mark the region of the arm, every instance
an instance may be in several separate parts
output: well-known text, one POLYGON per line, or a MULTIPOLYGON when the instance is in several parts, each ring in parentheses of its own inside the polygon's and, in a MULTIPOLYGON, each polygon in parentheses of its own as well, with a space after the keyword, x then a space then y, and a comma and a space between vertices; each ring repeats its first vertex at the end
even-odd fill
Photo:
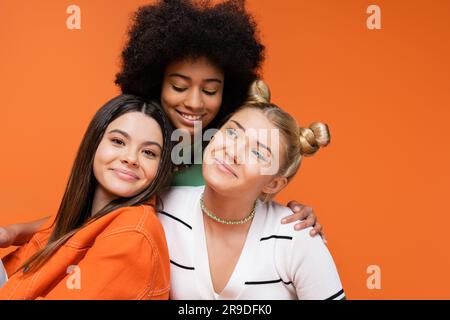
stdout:
POLYGON ((49 216, 44 218, 30 222, 26 223, 12 224, 8 226, 4 227, 0 227, 0 248, 6 248, 10 246, 19 246, 23 245, 29 241, 33 236, 43 225, 50 218, 49 216))
POLYGON ((313 237, 318 234, 322 237, 324 243, 328 243, 323 232, 323 227, 318 221, 317 223, 317 218, 312 208, 301 204, 294 200, 288 203, 287 206, 291 209, 293 213, 289 216, 283 218, 281 222, 283 224, 287 224, 295 221, 299 221, 294 227, 295 230, 299 231, 309 227, 314 228, 310 231, 310 235, 313 237))
POLYGON ((150 239, 143 233, 136 231, 123 231, 110 234, 96 240, 94 245, 89 249, 84 258, 71 273, 65 276, 40 299, 62 299, 66 300, 79 299, 167 299, 169 295, 169 261, 164 237, 158 234, 150 239))

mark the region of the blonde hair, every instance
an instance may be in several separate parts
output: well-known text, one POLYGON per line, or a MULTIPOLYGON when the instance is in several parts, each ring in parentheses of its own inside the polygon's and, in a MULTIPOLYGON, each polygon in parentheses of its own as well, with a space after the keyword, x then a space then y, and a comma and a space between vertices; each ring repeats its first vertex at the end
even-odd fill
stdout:
POLYGON ((249 108, 253 108, 262 112, 280 131, 281 135, 285 140, 286 144, 285 160, 285 165, 281 167, 278 173, 283 176, 289 181, 295 176, 300 166, 302 158, 314 155, 320 148, 328 145, 330 141, 330 133, 327 125, 320 122, 314 122, 308 128, 300 127, 295 119, 289 114, 274 104, 270 103, 270 90, 266 83, 259 79, 252 83, 249 90, 248 100, 239 110, 249 108))

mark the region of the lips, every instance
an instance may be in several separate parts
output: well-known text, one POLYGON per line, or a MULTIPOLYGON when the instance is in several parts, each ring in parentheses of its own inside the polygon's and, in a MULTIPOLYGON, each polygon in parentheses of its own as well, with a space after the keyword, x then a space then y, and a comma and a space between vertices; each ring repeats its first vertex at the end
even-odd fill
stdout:
POLYGON ((116 169, 112 169, 116 175, 117 176, 121 179, 127 181, 135 181, 140 179, 136 174, 128 170, 117 168, 116 169))
POLYGON ((232 175, 237 178, 239 178, 238 177, 234 170, 228 165, 222 161, 216 158, 214 158, 214 159, 220 170, 232 175))
POLYGON ((197 121, 201 120, 204 115, 205 114, 197 114, 199 115, 194 114, 190 114, 186 113, 176 110, 179 115, 184 119, 188 121, 197 121))

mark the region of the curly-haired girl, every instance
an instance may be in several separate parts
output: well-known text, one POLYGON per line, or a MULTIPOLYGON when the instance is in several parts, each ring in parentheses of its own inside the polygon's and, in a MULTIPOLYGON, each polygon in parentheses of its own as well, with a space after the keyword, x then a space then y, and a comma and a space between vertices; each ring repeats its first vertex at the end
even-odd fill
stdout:
POLYGON ((257 26, 252 17, 246 12, 243 1, 229 0, 213 6, 208 0, 196 5, 192 1, 180 0, 165 0, 139 8, 133 17, 134 23, 129 31, 129 40, 122 53, 122 70, 117 74, 116 81, 124 93, 130 93, 149 99, 161 99, 164 107, 176 128, 184 128, 192 132, 191 126, 181 121, 171 109, 180 108, 189 115, 198 116, 204 128, 209 125, 217 128, 221 121, 246 100, 249 86, 258 76, 258 72, 264 59, 264 47, 258 38, 257 26), (207 75, 210 68, 214 81, 203 81, 194 84, 192 79, 170 76, 183 63, 196 66, 207 75), (165 99, 170 89, 190 97, 185 106, 178 106, 165 99))

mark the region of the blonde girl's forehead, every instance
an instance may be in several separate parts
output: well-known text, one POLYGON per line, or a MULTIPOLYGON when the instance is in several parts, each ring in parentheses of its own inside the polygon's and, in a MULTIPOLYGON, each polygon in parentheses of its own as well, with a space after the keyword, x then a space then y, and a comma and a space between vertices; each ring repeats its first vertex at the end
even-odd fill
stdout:
POLYGON ((265 130, 278 129, 262 112, 254 108, 245 108, 238 111, 232 116, 228 122, 238 123, 247 130, 251 129, 252 130, 256 130, 260 129, 265 130))

